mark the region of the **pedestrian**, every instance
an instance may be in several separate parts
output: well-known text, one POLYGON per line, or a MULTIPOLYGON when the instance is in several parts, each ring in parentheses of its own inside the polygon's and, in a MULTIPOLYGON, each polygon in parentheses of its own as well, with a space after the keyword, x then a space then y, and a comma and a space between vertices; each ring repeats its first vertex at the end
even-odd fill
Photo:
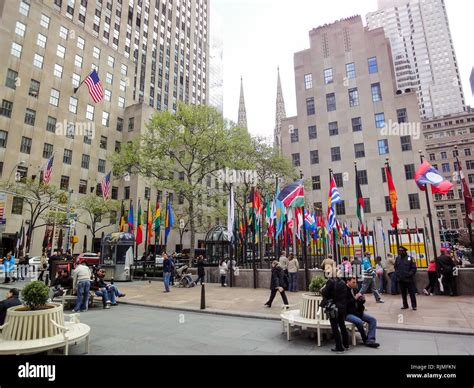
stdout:
POLYGON ((289 303, 284 289, 284 273, 278 261, 274 260, 271 265, 272 266, 271 271, 271 282, 270 287, 271 291, 269 299, 264 305, 270 309, 277 292, 279 292, 281 296, 283 302, 286 307, 289 303))
POLYGON ((289 256, 288 266, 289 284, 289 291, 292 292, 297 292, 297 280, 299 268, 299 263, 298 261, 295 257, 293 253, 292 252, 289 256))
POLYGON ((436 262, 434 258, 433 257, 430 261, 427 272, 428 274, 429 282, 427 286, 423 289, 423 294, 433 296, 438 276, 436 262))
POLYGON ((455 264, 450 255, 450 250, 447 248, 443 248, 440 255, 437 260, 437 264, 440 274, 441 279, 440 283, 442 284, 444 293, 445 295, 456 296, 457 289, 454 277, 455 268, 455 264))
POLYGON ((360 293, 364 295, 368 292, 372 291, 377 304, 378 303, 384 303, 379 293, 376 288, 374 283, 375 277, 375 271, 372 265, 370 260, 371 254, 370 252, 366 252, 364 257, 362 261, 363 278, 360 293))
POLYGON ((395 265, 395 269, 399 282, 402 298, 403 305, 400 309, 408 309, 407 292, 410 296, 412 309, 416 311, 417 309, 416 293, 415 282, 415 276, 417 269, 415 261, 412 257, 408 256, 406 247, 400 246, 399 249, 399 254, 396 260, 395 265))
POLYGON ((197 267, 197 271, 198 277, 196 281, 196 285, 200 280, 201 286, 205 280, 205 265, 204 260, 202 255, 200 255, 199 257, 198 255, 197 267))
POLYGON ((48 281, 48 274, 46 271, 48 267, 48 259, 44 253, 43 253, 40 259, 40 262, 38 270, 40 271, 39 275, 37 280, 42 281, 43 281, 43 277, 45 272, 46 272, 46 278, 45 282, 46 286, 49 282, 48 281))
POLYGON ((17 278, 23 280, 28 276, 29 259, 29 253, 24 254, 26 255, 20 257, 18 264, 17 273, 17 278))
POLYGON ((321 264, 321 270, 322 268, 327 279, 328 278, 329 278, 333 272, 333 267, 335 266, 335 262, 333 259, 333 258, 332 254, 328 254, 327 258, 325 258, 321 264))
POLYGON ((398 283, 395 270, 395 258, 393 254, 388 252, 386 262, 386 270, 388 277, 390 280, 390 291, 392 295, 398 295, 399 293, 398 287, 398 283))
POLYGON ((219 272, 221 284, 222 287, 226 287, 226 278, 228 267, 226 261, 223 259, 222 259, 219 265, 219 272))
POLYGON ((359 258, 354 256, 351 262, 351 269, 353 276, 355 276, 357 280, 357 288, 360 290, 362 286, 362 279, 363 281, 362 272, 362 264, 359 258))
POLYGON ((384 270, 382 262, 382 258, 378 255, 375 260, 376 265, 375 270, 375 271, 379 286, 378 287, 379 292, 382 294, 385 292, 385 285, 384 270))
POLYGON ((287 272, 285 273, 289 273, 287 271, 289 260, 285 255, 285 254, 283 251, 280 256, 279 261, 280 266, 284 272, 285 271, 287 272))
POLYGON ((174 252, 171 257, 169 257, 171 264, 172 268, 171 268, 169 284, 173 286, 174 286, 175 270, 176 272, 177 266, 177 257, 176 252, 174 252))
POLYGON ((11 263, 12 256, 14 261, 14 257, 10 251, 3 260, 4 273, 5 275, 4 282, 2 283, 6 284, 11 282, 10 274, 12 270, 11 263))
POLYGON ((341 269, 341 270, 343 274, 343 278, 345 279, 351 276, 352 267, 351 262, 348 257, 347 258, 346 256, 342 258, 341 269))
POLYGON ((169 286, 171 273, 174 267, 171 260, 166 253, 163 253, 163 274, 165 291, 163 292, 170 292, 170 290, 169 286))
POLYGON ((6 299, 0 302, 0 326, 4 324, 7 312, 7 311, 10 307, 17 306, 22 304, 20 300, 19 299, 19 290, 15 288, 12 288, 7 292, 6 299))
POLYGON ((88 310, 89 294, 91 282, 90 280, 91 276, 91 273, 85 261, 81 261, 76 267, 73 272, 73 290, 76 290, 76 303, 73 312, 76 313, 80 311, 84 312, 88 310))

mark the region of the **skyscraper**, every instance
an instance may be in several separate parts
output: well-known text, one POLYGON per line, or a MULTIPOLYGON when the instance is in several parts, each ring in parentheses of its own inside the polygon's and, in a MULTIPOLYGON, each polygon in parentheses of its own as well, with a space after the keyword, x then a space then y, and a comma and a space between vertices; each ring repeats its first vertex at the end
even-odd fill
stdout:
POLYGON ((400 94, 408 90, 416 90, 421 119, 426 119, 465 111, 465 103, 456 56, 451 36, 444 0, 378 0, 378 10, 367 15, 367 24, 369 29, 383 28, 390 41, 397 86, 400 94))
POLYGON ((223 84, 223 39, 222 22, 220 16, 215 9, 211 7, 210 43, 209 53, 210 57, 209 84, 209 104, 214 107, 220 112, 223 113, 223 95, 224 91, 223 84))

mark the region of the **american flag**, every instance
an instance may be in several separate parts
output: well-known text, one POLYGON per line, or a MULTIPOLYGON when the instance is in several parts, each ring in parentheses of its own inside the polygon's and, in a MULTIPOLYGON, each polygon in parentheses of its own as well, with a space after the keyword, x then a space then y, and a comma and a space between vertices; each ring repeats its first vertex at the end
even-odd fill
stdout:
POLYGON ((44 185, 48 185, 49 184, 51 180, 53 163, 54 159, 54 154, 48 161, 46 165, 44 166, 43 171, 43 183, 44 185))
POLYGON ((101 182, 101 187, 102 193, 104 200, 108 200, 110 192, 110 186, 111 170, 104 178, 101 182))
POLYGON ((104 95, 102 86, 96 70, 94 69, 88 76, 84 81, 89 89, 89 93, 95 103, 99 102, 103 99, 104 95))

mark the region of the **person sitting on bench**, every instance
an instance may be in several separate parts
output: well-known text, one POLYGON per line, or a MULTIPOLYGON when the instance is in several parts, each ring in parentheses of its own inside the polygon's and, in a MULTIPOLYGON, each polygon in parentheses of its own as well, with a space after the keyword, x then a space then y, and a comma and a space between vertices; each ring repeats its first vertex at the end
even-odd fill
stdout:
POLYGON ((103 303, 104 308, 109 309, 110 305, 117 306, 116 297, 124 297, 125 295, 124 293, 120 293, 118 289, 115 285, 104 282, 105 270, 99 267, 96 272, 94 280, 91 284, 91 289, 94 290, 96 295, 102 297, 103 303))
POLYGON ((64 271, 58 271, 57 275, 52 285, 53 289, 53 299, 56 297, 61 296, 65 294, 66 290, 69 290, 73 288, 73 280, 68 271, 66 270, 62 270, 64 271))

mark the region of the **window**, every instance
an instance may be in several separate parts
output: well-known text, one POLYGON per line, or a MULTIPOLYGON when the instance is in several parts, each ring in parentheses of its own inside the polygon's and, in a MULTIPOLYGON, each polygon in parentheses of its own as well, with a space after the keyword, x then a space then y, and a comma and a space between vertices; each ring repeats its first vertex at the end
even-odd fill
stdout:
POLYGON ((350 81, 350 79, 354 79, 356 78, 356 74, 355 65, 354 63, 350 63, 346 64, 346 76, 350 81))
POLYGON ((312 74, 307 74, 305 76, 304 74, 305 90, 312 89, 313 85, 312 76, 312 74))
POLYGON ((60 182, 60 189, 63 190, 68 190, 69 186, 69 176, 63 176, 62 174, 60 182))
POLYGON ((105 173, 106 165, 106 161, 102 159, 99 159, 98 162, 98 172, 105 173))
POLYGON ((336 214, 339 215, 345 215, 346 213, 345 206, 345 202, 343 199, 341 202, 336 204, 336 214))
POLYGON ((37 42, 36 42, 39 47, 44 48, 46 47, 47 39, 48 38, 40 33, 38 33, 37 38, 37 42))
POLYGON ((405 108, 401 109, 398 109, 397 112, 397 119, 399 124, 403 123, 407 123, 408 119, 407 116, 407 112, 405 108))
POLYGON ((415 176, 415 166, 414 164, 404 165, 405 171, 406 180, 413 180, 415 176))
POLYGON ((6 148, 8 136, 8 132, 4 131, 5 130, 0 130, 0 148, 6 148))
POLYGON ((295 143, 299 142, 299 133, 298 129, 294 128, 292 132, 290 132, 290 135, 291 143, 295 143))
POLYGON ((2 100, 2 104, 0 108, 0 115, 2 116, 11 117, 12 110, 13 106, 13 103, 10 101, 6 100, 2 100))
POLYGON ((76 47, 82 50, 84 49, 85 41, 83 38, 78 36, 77 39, 76 43, 76 47))
POLYGON ((391 201, 390 196, 385 196, 385 203, 386 211, 388 212, 392 211, 392 205, 391 201))
POLYGON ((365 156, 365 154, 364 143, 357 143, 359 144, 354 144, 355 156, 357 158, 364 158, 365 156))
MULTIPOLYGON (((412 145, 410 136, 402 136, 401 139, 401 147, 402 151, 411 151, 412 149, 412 145)), ((432 155, 434 155, 433 153, 432 155)))
POLYGON ((127 66, 123 64, 121 64, 121 74, 125 76, 127 75, 127 66))
POLYGON ((109 55, 108 58, 108 62, 107 60, 108 66, 109 66, 113 68, 114 66, 114 57, 113 57, 109 55))
POLYGON ((382 97, 380 83, 376 83, 371 85, 372 97, 373 102, 377 102, 382 101, 382 97))
POLYGON ((34 54, 33 65, 36 67, 40 69, 42 69, 43 65, 44 57, 36 53, 34 54))
POLYGON ((26 25, 18 21, 16 23, 15 29, 15 33, 21 37, 24 37, 26 29, 26 25))
POLYGON ((14 42, 12 42, 11 51, 11 55, 16 56, 14 57, 20 58, 21 56, 22 49, 22 45, 18 44, 14 42))
POLYGON ((368 214, 371 213, 371 207, 370 198, 365 198, 363 199, 364 201, 364 214, 368 214))
POLYGON ((92 144, 92 139, 91 135, 87 132, 86 132, 83 138, 84 143, 89 145, 92 144))
POLYGON ((60 93, 59 91, 55 89, 51 89, 50 97, 49 102, 52 105, 57 107, 59 103, 60 93))
POLYGON ((471 149, 465 149, 464 152, 465 156, 471 156, 471 149))
POLYGON ((56 55, 60 58, 64 59, 65 55, 65 50, 66 50, 64 46, 58 44, 57 49, 56 55))
POLYGON ((382 178, 382 182, 385 183, 387 182, 386 169, 387 168, 383 167, 381 169, 382 178))
POLYGON ((71 96, 69 102, 69 111, 72 113, 76 114, 77 112, 77 100, 76 98, 71 96))
POLYGON ((55 133, 56 129, 56 118, 49 116, 48 115, 47 121, 46 130, 50 132, 55 133))
POLYGON ((107 137, 103 136, 101 136, 99 145, 101 149, 107 149, 107 137))
POLYGON ((83 154, 82 153, 81 167, 85 169, 89 169, 90 157, 89 155, 83 154))
POLYGON ((385 155, 389 153, 389 149, 388 140, 386 139, 381 139, 383 140, 378 140, 378 145, 379 155, 385 155))
POLYGON ((354 107, 359 106, 359 96, 357 87, 352 89, 349 89, 348 94, 349 92, 349 103, 350 107, 354 107))
POLYGON ((430 161, 435 161, 436 159, 436 157, 434 153, 430 153, 429 155, 430 161))
POLYGON ((107 89, 104 89, 104 97, 105 101, 109 101, 110 103, 111 99, 111 91, 107 89))
POLYGON ((329 112, 337 110, 336 109, 336 102, 335 93, 330 93, 326 95, 327 111, 329 112))
POLYGON ((44 28, 48 29, 49 27, 50 18, 47 16, 43 14, 42 13, 40 21, 40 25, 44 28))
POLYGON ((72 150, 66 149, 64 149, 63 159, 63 163, 66 164, 71 165, 72 163, 72 150))
MULTIPOLYGON (((470 184, 474 184, 474 174, 468 174, 468 180, 470 184)), ((1 131, 0 133, 0 147, 1 145, 1 131)))
POLYGON ((328 84, 333 83, 334 79, 333 78, 333 69, 331 68, 324 70, 324 80, 325 84, 328 84))
POLYGON ((292 162, 294 167, 300 166, 300 155, 299 153, 295 153, 293 154, 292 155, 292 162))
POLYGON ((81 179, 79 183, 79 193, 82 194, 87 194, 87 181, 81 179))
POLYGON ((119 153, 121 149, 121 142, 117 141, 115 141, 115 152, 119 153))
POLYGON ((24 1, 22 1, 20 2, 19 13, 25 16, 28 16, 29 10, 30 7, 28 3, 24 1))
POLYGON ((376 128, 383 128, 385 125, 385 118, 384 113, 379 113, 375 114, 375 122, 376 128))
POLYGON ((23 202, 24 202, 23 198, 17 197, 13 197, 12 208, 12 209, 11 213, 14 214, 18 215, 22 215, 23 211, 23 202))
POLYGON ((314 150, 310 151, 310 160, 311 164, 318 164, 319 162, 319 154, 318 150, 314 150))
POLYGON ((330 136, 334 136, 338 135, 338 122, 331 122, 328 124, 329 130, 329 134, 330 136))
POLYGON ((103 113, 102 111, 102 124, 104 127, 108 127, 109 125, 109 113, 104 111, 103 113))
POLYGON ((134 130, 134 117, 130 117, 132 118, 129 118, 128 127, 128 131, 130 132, 134 130))
POLYGON ((24 122, 26 124, 34 126, 35 122, 36 112, 35 110, 29 109, 27 108, 26 110, 24 122))
POLYGON ((357 173, 357 177, 360 185, 368 185, 368 180, 367 171, 365 170, 358 170, 357 173))
POLYGON ((57 64, 54 65, 53 75, 58 78, 62 78, 63 67, 61 65, 57 64))
POLYGON ((125 104, 125 98, 120 96, 118 98, 118 107, 120 108, 124 108, 125 104))
POLYGON ((51 144, 46 143, 44 144, 43 153, 43 158, 50 159, 53 153, 53 145, 51 144))
POLYGON ((363 131, 362 130, 362 122, 361 117, 355 117, 357 118, 352 118, 352 128, 353 132, 363 131))
POLYGON ((340 161, 341 159, 340 147, 334 147, 332 148, 331 149, 331 160, 334 161, 340 161))
POLYGON ((112 186, 111 194, 111 198, 115 200, 119 199, 118 198, 118 187, 112 186))
POLYGON ((117 124, 116 129, 117 131, 122 132, 123 128, 123 119, 119 117, 117 119, 117 124))
POLYGON ((335 183, 338 188, 342 188, 343 186, 343 177, 342 173, 337 173, 333 174, 333 175, 335 183))
POLYGON ((474 169, 474 160, 467 160, 466 163, 466 168, 467 170, 471 170, 474 169))
POLYGON ((320 176, 313 176, 312 179, 312 189, 315 190, 320 190, 321 188, 320 176))
POLYGON ((420 205, 419 196, 416 192, 416 194, 409 194, 409 202, 410 210, 416 210, 420 209, 420 205))
POLYGON ((368 66, 369 74, 379 73, 378 72, 377 58, 373 57, 368 59, 368 66))
POLYGON ((98 47, 94 46, 93 49, 93 51, 92 56, 97 59, 100 59, 100 51, 101 51, 98 47))
POLYGON ((83 58, 81 56, 76 54, 75 56, 75 60, 74 62, 76 67, 82 68, 83 58))
POLYGON ((317 127, 314 125, 308 127, 308 136, 310 140, 318 138, 317 137, 317 127))
POLYGON ((107 72, 106 75, 106 81, 108 84, 112 84, 113 79, 113 75, 111 73, 107 72))
POLYGON ((60 26, 59 35, 62 39, 66 39, 67 41, 69 31, 66 27, 62 26, 60 26))
POLYGON ((450 222, 451 229, 459 229, 459 220, 457 219, 451 219, 450 222))
POLYGON ((22 137, 20 151, 21 153, 30 154, 31 150, 32 138, 22 137))
POLYGON ((447 152, 441 152, 441 159, 447 159, 447 152))
POLYGON ((306 99, 306 103, 307 115, 314 115, 315 113, 315 111, 314 98, 311 97, 306 99))
POLYGON ((450 171, 450 164, 448 163, 443 163, 442 166, 442 172, 445 173, 449 173, 450 171))
POLYGON ((89 120, 93 121, 94 119, 94 106, 88 104, 86 110, 86 118, 89 120))
POLYGON ((11 69, 8 69, 7 71, 7 75, 5 85, 6 86, 13 89, 16 89, 16 84, 18 77, 18 73, 15 71, 11 69))
POLYGON ((126 81, 122 79, 121 78, 119 85, 120 92, 121 91, 125 91, 126 89, 126 81))
POLYGON ((79 87, 80 83, 80 76, 78 74, 74 73, 73 72, 72 79, 72 83, 73 87, 79 87))

